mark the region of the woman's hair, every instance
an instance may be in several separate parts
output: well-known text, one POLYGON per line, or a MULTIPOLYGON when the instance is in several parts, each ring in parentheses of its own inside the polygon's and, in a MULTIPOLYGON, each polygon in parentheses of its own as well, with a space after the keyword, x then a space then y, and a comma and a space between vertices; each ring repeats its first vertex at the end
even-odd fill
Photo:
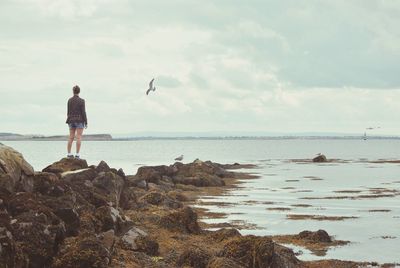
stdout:
POLYGON ((73 93, 75 94, 79 94, 80 92, 80 87, 77 85, 76 84, 73 88, 73 93))

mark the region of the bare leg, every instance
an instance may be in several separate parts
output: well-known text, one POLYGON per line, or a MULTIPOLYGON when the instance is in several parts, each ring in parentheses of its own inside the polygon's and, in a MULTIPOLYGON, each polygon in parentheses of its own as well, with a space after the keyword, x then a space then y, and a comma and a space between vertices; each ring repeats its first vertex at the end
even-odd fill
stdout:
POLYGON ((76 154, 79 154, 81 146, 81 142, 83 130, 83 128, 81 129, 77 129, 76 142, 76 154))
POLYGON ((71 150, 73 141, 75 137, 75 133, 76 129, 74 128, 70 129, 70 130, 68 142, 67 148, 68 154, 71 154, 71 150))

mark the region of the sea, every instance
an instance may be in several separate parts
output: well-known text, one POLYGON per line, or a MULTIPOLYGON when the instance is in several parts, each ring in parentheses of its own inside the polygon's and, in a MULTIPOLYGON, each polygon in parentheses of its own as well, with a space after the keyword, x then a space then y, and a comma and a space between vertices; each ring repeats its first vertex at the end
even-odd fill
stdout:
MULTIPOLYGON (((102 160, 106 161, 111 167, 122 168, 126 174, 135 174, 139 166, 147 165, 174 164, 174 158, 183 154, 185 163, 198 159, 226 163, 254 164, 257 168, 242 170, 259 176, 258 178, 244 181, 238 188, 218 197, 204 196, 205 205, 199 204, 213 212, 227 213, 226 219, 204 219, 208 223, 231 222, 246 222, 251 227, 240 230, 242 234, 268 235, 295 234, 305 230, 315 231, 322 228, 336 239, 350 241, 347 245, 330 248, 324 256, 317 256, 307 249, 289 244, 302 260, 335 259, 359 261, 375 261, 381 263, 400 263, 400 174, 400 164, 384 161, 400 159, 400 140, 392 139, 367 140, 347 139, 224 139, 152 140, 115 141, 83 141, 81 157, 87 160, 89 165, 96 165, 102 160), (305 215, 349 217, 342 220, 289 219, 288 214, 305 215), (313 163, 308 161, 320 153, 328 158, 337 160, 327 163, 313 163), (220 206, 219 202, 227 205, 220 206)), ((3 144, 10 146, 21 152, 29 163, 38 171, 66 155, 66 142, 58 141, 2 141, 3 144)))

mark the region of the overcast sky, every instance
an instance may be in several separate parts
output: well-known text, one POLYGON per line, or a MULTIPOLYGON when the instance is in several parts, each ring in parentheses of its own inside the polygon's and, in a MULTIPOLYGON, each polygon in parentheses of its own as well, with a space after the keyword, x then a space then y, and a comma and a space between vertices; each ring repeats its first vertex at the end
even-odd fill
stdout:
POLYGON ((327 0, 245 1, 223 0, 214 1, 174 0, 143 1, 123 0, 0 0, 0 132, 55 134, 67 133, 66 116, 66 103, 76 83, 82 88, 81 97, 85 99, 89 124, 88 133, 130 133, 146 131, 174 131, 206 132, 213 131, 242 132, 326 132, 363 133, 366 127, 381 126, 377 134, 400 134, 400 0, 327 0), (149 96, 145 95, 149 80, 154 77, 157 90, 149 96))

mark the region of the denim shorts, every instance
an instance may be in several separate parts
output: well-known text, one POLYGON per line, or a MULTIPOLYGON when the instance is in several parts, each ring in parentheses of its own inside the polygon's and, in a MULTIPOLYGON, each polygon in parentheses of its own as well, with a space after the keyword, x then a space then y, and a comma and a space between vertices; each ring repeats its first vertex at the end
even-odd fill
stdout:
POLYGON ((70 129, 83 129, 85 127, 84 123, 70 123, 68 124, 70 129))

